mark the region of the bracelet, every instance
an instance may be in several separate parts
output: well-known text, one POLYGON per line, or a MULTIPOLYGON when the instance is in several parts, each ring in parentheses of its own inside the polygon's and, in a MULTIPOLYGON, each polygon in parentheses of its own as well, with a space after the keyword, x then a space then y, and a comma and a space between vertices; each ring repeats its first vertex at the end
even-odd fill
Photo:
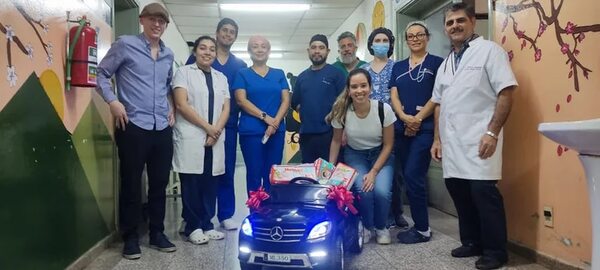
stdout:
POLYGON ((497 140, 498 140, 498 136, 494 133, 493 132, 488 130, 488 131, 485 132, 485 134, 497 140))

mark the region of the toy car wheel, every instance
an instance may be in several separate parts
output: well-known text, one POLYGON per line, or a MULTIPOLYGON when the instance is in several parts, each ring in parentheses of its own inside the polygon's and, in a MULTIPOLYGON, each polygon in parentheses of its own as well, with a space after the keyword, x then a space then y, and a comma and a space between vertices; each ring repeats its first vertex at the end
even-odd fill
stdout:
POLYGON ((240 269, 243 270, 261 270, 262 268, 262 266, 258 265, 249 264, 241 262, 240 263, 240 269))
POLYGON ((336 239, 335 248, 333 251, 331 265, 330 263, 329 267, 323 268, 326 269, 343 270, 344 268, 344 249, 343 238, 339 235, 336 239))
POLYGON ((356 235, 352 241, 350 245, 348 250, 353 253, 358 253, 362 252, 364 241, 364 227, 362 221, 359 219, 358 221, 356 235))

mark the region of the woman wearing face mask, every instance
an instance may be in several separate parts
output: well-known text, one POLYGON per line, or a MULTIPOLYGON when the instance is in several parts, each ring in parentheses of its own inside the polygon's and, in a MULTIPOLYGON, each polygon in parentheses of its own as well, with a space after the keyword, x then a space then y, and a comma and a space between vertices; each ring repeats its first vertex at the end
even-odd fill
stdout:
POLYGON ((429 31, 425 23, 420 21, 416 21, 408 24, 405 30, 405 38, 410 51, 410 57, 394 64, 390 82, 392 107, 401 120, 397 125, 395 134, 396 146, 395 152, 400 164, 399 168, 403 177, 411 210, 411 215, 415 223, 414 227, 407 231, 398 233, 397 237, 401 243, 409 244, 429 241, 431 237, 431 231, 429 227, 427 204, 428 200, 427 195, 426 176, 431 158, 430 151, 433 141, 434 120, 432 115, 434 104, 430 101, 437 71, 443 60, 442 58, 427 53, 427 46, 430 36, 429 31))
POLYGON ((269 174, 272 165, 282 163, 285 132, 285 123, 283 119, 290 105, 289 86, 283 70, 267 66, 267 62, 271 49, 269 41, 265 38, 260 36, 251 36, 248 42, 248 51, 253 63, 251 67, 241 69, 237 74, 232 87, 235 91, 235 98, 241 110, 238 127, 239 133, 240 146, 245 162, 247 173, 247 192, 256 190, 262 185, 268 191, 270 187, 269 174))
POLYGON ((203 244, 211 240, 219 240, 224 238, 224 233, 214 230, 211 220, 215 214, 216 199, 218 183, 225 173, 224 150, 224 141, 225 135, 223 130, 229 116, 229 101, 230 97, 228 84, 225 75, 211 67, 216 55, 216 42, 212 37, 202 36, 195 41, 193 52, 196 57, 195 63, 181 67, 176 71, 172 85, 177 112, 175 124, 173 130, 174 140, 173 171, 178 172, 181 182, 183 209, 183 215, 186 222, 185 233, 189 241, 195 244, 203 244))

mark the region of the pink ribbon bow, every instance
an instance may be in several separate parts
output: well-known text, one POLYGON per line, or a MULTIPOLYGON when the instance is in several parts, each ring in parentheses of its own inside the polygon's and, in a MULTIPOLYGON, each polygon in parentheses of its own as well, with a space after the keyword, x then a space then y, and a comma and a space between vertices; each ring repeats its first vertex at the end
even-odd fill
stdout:
POLYGON ((351 213, 355 215, 358 213, 357 209, 353 206, 354 197, 352 192, 348 191, 345 186, 333 186, 328 189, 328 194, 327 198, 336 202, 337 207, 344 216, 349 216, 344 209, 344 206, 348 208, 351 213))
POLYGON ((246 204, 251 210, 255 210, 259 208, 262 201, 266 200, 271 196, 263 189, 265 188, 261 186, 258 190, 254 191, 250 191, 249 197, 247 201, 246 200, 246 204))

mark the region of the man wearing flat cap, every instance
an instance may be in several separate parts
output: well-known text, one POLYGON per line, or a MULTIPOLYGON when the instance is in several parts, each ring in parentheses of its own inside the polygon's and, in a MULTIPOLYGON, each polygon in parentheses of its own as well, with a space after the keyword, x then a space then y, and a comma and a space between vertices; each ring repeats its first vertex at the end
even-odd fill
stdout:
POLYGON ((300 117, 300 138, 299 142, 303 163, 311 163, 320 158, 327 160, 329 157, 329 152, 332 136, 332 129, 330 125, 326 123, 325 116, 330 112, 337 97, 343 90, 345 86, 345 77, 343 73, 332 65, 326 63, 329 52, 327 37, 321 34, 316 34, 311 38, 307 52, 312 65, 301 73, 298 77, 294 86, 291 104, 293 109, 299 113, 300 117))
POLYGON ((148 175, 148 186, 149 242, 151 247, 163 252, 173 252, 177 248, 164 236, 165 190, 168 183, 173 151, 172 132, 171 127, 174 122, 170 83, 172 76, 173 53, 160 39, 169 22, 168 11, 159 3, 153 3, 144 7, 139 16, 139 21, 143 28, 143 32, 135 36, 121 36, 113 44, 98 66, 97 91, 109 105, 111 113, 115 119, 115 139, 118 149, 120 176, 119 210, 120 232, 124 241, 123 256, 127 259, 137 259, 141 257, 137 228, 142 218, 141 187, 142 170, 146 167, 148 175), (118 91, 116 95, 110 80, 114 74, 118 91))

